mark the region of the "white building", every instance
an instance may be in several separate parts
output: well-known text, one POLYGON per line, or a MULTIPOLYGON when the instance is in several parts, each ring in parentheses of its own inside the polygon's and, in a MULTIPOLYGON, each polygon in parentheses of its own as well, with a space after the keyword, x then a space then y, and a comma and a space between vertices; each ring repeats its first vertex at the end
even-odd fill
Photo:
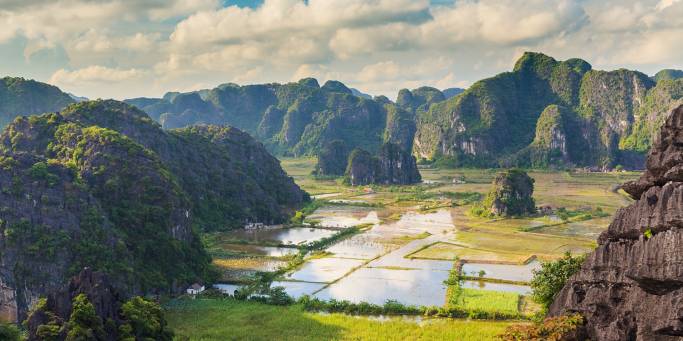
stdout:
POLYGON ((204 291, 206 287, 197 283, 193 283, 186 291, 187 293, 191 295, 195 295, 200 293, 204 291))

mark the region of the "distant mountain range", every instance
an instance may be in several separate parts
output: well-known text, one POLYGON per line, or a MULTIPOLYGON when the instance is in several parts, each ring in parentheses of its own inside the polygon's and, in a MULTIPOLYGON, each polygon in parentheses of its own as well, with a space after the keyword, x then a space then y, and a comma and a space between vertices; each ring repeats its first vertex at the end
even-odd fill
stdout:
MULTIPOLYGON (((385 142, 392 142, 413 153, 423 162, 437 162, 442 165, 483 167, 512 166, 532 167, 579 166, 610 168, 620 165, 633 168, 642 168, 644 153, 651 144, 653 135, 669 111, 683 100, 683 70, 665 69, 650 77, 638 71, 627 70, 603 71, 595 70, 585 61, 578 59, 559 61, 543 54, 527 52, 517 62, 513 70, 477 82, 467 89, 453 88, 443 90, 427 87, 400 91, 395 102, 383 96, 374 97, 335 81, 328 81, 321 87, 315 79, 309 78, 286 84, 275 83, 243 86, 230 83, 210 89, 184 93, 170 92, 160 98, 137 98, 124 101, 141 109, 168 130, 202 123, 234 126, 247 132, 262 142, 274 155, 314 155, 328 142, 342 140, 351 149, 359 147, 375 154, 385 142)), ((66 94, 49 85, 15 78, 5 78, 2 83, 16 85, 0 88, 0 121, 6 125, 14 116, 58 110, 80 98, 66 94)))

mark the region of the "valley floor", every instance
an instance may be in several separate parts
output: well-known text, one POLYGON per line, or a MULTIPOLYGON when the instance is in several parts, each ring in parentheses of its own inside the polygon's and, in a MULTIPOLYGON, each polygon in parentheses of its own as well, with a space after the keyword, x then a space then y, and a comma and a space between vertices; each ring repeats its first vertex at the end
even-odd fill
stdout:
POLYGON ((301 212, 309 226, 278 227, 221 232, 204 235, 204 242, 216 265, 223 273, 219 289, 229 296, 242 285, 259 282, 260 273, 271 272, 274 278, 271 287, 283 287, 295 300, 305 295, 325 301, 346 300, 355 303, 365 302, 381 306, 389 299, 407 306, 428 306, 462 313, 438 316, 468 316, 480 319, 514 319, 505 321, 442 319, 415 320, 416 315, 386 319, 305 312, 300 304, 284 307, 227 299, 174 300, 167 305, 171 325, 181 340, 268 339, 302 340, 357 339, 421 339, 490 340, 516 319, 527 319, 540 309, 529 297, 529 282, 539 262, 559 258, 566 252, 580 254, 592 251, 598 236, 607 226, 616 210, 632 202, 616 185, 640 176, 634 172, 603 173, 532 171, 528 174, 535 179, 534 197, 537 205, 547 210, 531 217, 483 219, 470 213, 470 208, 487 193, 498 170, 454 169, 420 169, 424 182, 418 185, 350 187, 335 179, 317 179, 310 175, 316 162, 313 158, 282 159, 282 166, 301 187, 316 198, 313 204, 301 212), (319 245, 314 250, 306 245, 319 245))

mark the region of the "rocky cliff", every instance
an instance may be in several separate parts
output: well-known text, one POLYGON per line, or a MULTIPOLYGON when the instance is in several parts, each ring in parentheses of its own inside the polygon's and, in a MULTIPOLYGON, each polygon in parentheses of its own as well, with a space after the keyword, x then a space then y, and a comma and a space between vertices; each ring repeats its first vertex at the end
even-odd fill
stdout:
POLYGON ((195 127, 169 132, 163 130, 144 113, 124 103, 113 101, 94 101, 71 105, 60 113, 16 118, 0 136, 0 316, 9 320, 23 319, 28 309, 39 297, 57 289, 80 269, 87 266, 107 274, 123 293, 176 292, 189 283, 210 276, 209 260, 194 230, 239 227, 253 221, 268 223, 282 222, 309 197, 281 169, 278 161, 268 154, 261 144, 237 129, 208 126, 195 127))
POLYGON ((349 152, 344 141, 340 140, 335 140, 326 144, 317 154, 317 164, 314 173, 320 176, 340 176, 344 175, 348 162, 349 152))
POLYGON ((618 211, 608 229, 600 235, 596 251, 589 255, 579 272, 572 277, 557 296, 549 311, 550 316, 574 312, 581 313, 586 319, 586 329, 591 340, 680 340, 683 336, 683 234, 681 228, 683 220, 683 105, 669 114, 648 155, 646 171, 639 180, 624 184, 623 188, 636 200, 633 204, 618 211))
POLYGON ((385 143, 376 157, 364 150, 360 149, 355 149, 349 157, 348 163, 346 171, 346 176, 351 185, 386 184, 384 185, 397 184, 411 184, 421 182, 421 177, 418 171, 415 158, 408 152, 403 149, 399 146, 391 143, 385 143))
POLYGON ((56 87, 47 84, 21 78, 6 77, 0 79, 0 129, 9 124, 16 116, 38 114, 60 110, 70 104, 76 102, 73 98, 56 87))

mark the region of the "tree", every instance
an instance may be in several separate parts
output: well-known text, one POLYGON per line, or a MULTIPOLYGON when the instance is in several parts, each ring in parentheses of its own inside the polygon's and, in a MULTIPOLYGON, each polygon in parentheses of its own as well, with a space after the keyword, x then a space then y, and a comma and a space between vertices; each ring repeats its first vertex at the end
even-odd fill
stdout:
POLYGON ((140 297, 134 297, 122 306, 122 316, 125 322, 119 329, 122 340, 146 340, 171 341, 173 337, 173 333, 167 328, 167 324, 164 318, 162 309, 157 303, 146 300, 140 297))
POLYGON ((532 294, 533 299, 538 303, 543 305, 547 309, 553 301, 558 292, 563 288, 567 280, 579 270, 585 258, 583 255, 574 257, 568 251, 563 257, 555 261, 542 263, 540 270, 534 271, 534 275, 531 282, 532 294))
POLYGON ((97 315, 94 307, 85 294, 80 294, 73 299, 73 306, 72 311, 68 325, 68 332, 66 340, 68 341, 105 340, 105 335, 103 325, 101 318, 97 315))
POLYGON ((0 340, 15 341, 19 341, 20 339, 20 332, 17 326, 12 324, 0 324, 0 340))

